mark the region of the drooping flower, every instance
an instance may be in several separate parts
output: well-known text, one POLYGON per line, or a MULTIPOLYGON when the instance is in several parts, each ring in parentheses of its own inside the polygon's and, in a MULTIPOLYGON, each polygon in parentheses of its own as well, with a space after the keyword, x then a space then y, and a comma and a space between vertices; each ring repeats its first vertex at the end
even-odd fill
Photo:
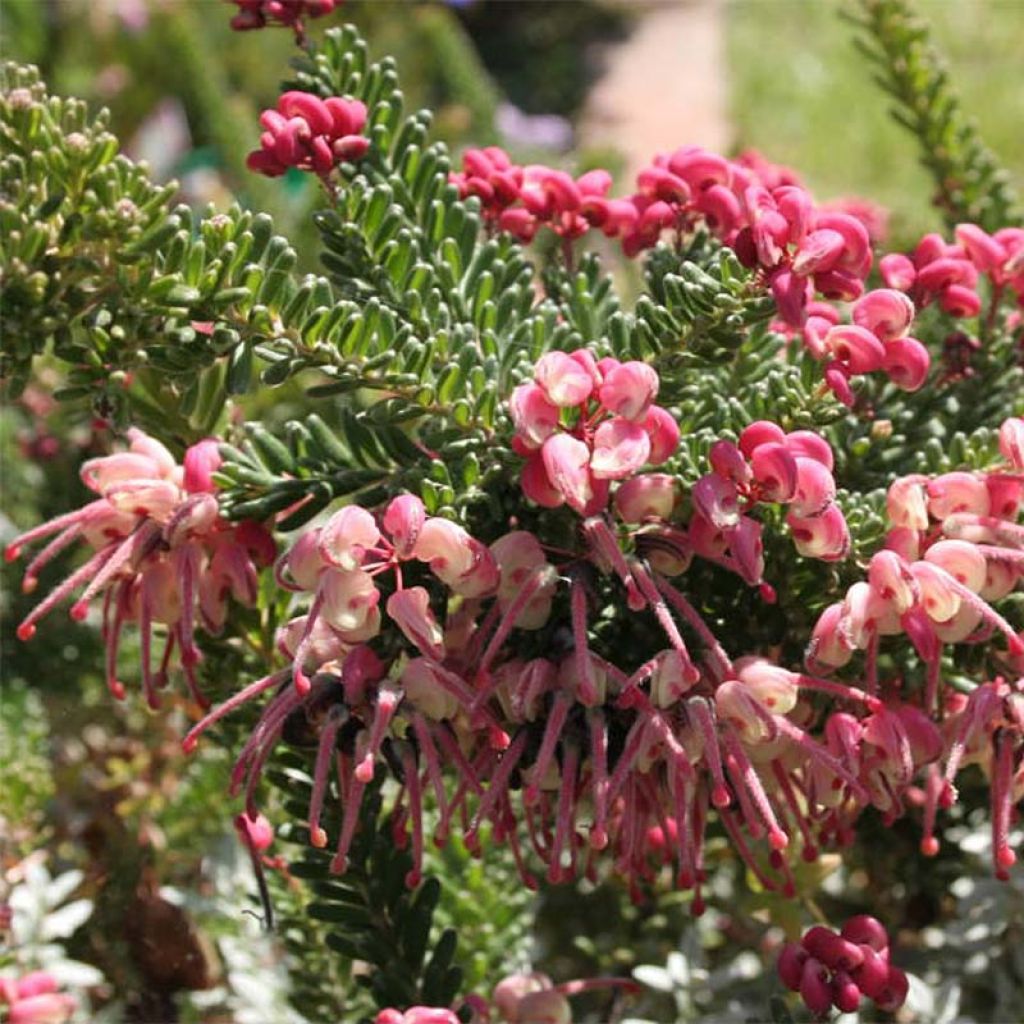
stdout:
POLYGON ((120 698, 125 690, 117 675, 117 656, 125 624, 137 621, 141 633, 143 686, 150 706, 158 706, 157 690, 165 684, 175 650, 193 695, 202 704, 194 669, 202 657, 193 637, 198 629, 215 636, 221 632, 232 599, 247 607, 256 604, 258 569, 274 560, 274 543, 266 528, 255 522, 228 523, 219 513, 211 475, 220 463, 215 440, 202 441, 188 449, 181 467, 161 443, 137 430, 131 430, 129 450, 87 461, 81 468, 81 479, 98 497, 83 508, 60 516, 17 537, 6 549, 7 561, 17 559, 25 547, 49 537, 48 543, 27 565, 23 582, 25 593, 36 590, 40 570, 69 546, 83 540, 95 553, 31 611, 18 628, 18 638, 29 641, 36 631, 36 623, 67 598, 78 595, 69 612, 75 620, 84 620, 94 598, 103 597, 103 634, 107 650, 106 673, 109 690, 120 698), (163 625, 167 635, 159 668, 154 671, 152 652, 154 626, 163 625))

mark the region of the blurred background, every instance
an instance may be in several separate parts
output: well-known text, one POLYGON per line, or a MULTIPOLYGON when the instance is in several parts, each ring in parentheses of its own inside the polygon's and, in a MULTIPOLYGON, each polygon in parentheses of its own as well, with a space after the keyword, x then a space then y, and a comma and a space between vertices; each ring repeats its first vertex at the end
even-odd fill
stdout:
MULTIPOLYGON (((100 643, 94 629, 54 614, 29 646, 16 643, 12 631, 31 601, 18 593, 19 567, 4 567, 0 729, 0 908, 13 907, 13 921, 0 914, 0 973, 47 966, 80 994, 80 1020, 300 1022, 302 1009, 288 1005, 289 961, 250 913, 255 886, 251 865, 233 837, 225 794, 227 755, 212 745, 191 760, 181 757, 177 736, 191 711, 182 700, 153 715, 135 697, 116 705, 102 687, 100 643)), ((312 38, 348 19, 360 26, 375 56, 395 55, 409 106, 434 108, 436 134, 453 146, 502 144, 521 162, 542 161, 577 171, 604 165, 616 175, 615 191, 631 191, 633 174, 656 153, 691 142, 731 154, 750 148, 796 169, 819 200, 860 195, 889 210, 889 248, 902 249, 936 226, 929 209, 930 181, 917 164, 915 141, 888 118, 886 97, 872 82, 837 4, 815 0, 665 0, 520 0, 425 3, 348 0, 334 15, 308 23, 312 38)), ((258 112, 274 103, 295 45, 288 29, 232 33, 233 5, 219 0, 6 0, 0 7, 0 51, 5 59, 38 64, 52 90, 110 108, 113 129, 132 157, 148 161, 157 180, 178 179, 183 202, 225 208, 235 201, 269 211, 309 271, 317 268, 316 242, 307 216, 320 197, 308 174, 272 181, 246 172, 245 155, 258 143, 258 112)), ((676 897, 634 908, 613 884, 529 898, 497 852, 486 872, 455 850, 430 865, 457 893, 450 909, 470 982, 484 991, 505 970, 533 959, 558 979, 641 968, 651 993, 629 1011, 660 1020, 738 1019, 775 989, 763 972, 766 920, 780 926, 803 910, 749 892, 731 863, 716 865, 713 907, 697 927, 676 897)), ((915 990, 913 1020, 1010 1019, 1024 980, 1023 943, 1007 942, 1024 927, 1024 885, 990 887, 981 822, 956 822, 950 853, 919 872, 914 828, 887 830, 869 861, 817 865, 827 899, 854 901, 894 916, 938 994, 915 990)), ((920 0, 967 109, 1002 164, 1024 183, 1024 2, 1020 0, 920 0)), ((3 505, 0 540, 82 502, 76 467, 110 442, 102 425, 52 401, 57 377, 44 364, 37 384, 0 412, 3 505)), ((600 999, 583 1008, 596 1020, 621 1011, 600 999)), ((289 899, 287 881, 277 880, 277 899, 289 899)))

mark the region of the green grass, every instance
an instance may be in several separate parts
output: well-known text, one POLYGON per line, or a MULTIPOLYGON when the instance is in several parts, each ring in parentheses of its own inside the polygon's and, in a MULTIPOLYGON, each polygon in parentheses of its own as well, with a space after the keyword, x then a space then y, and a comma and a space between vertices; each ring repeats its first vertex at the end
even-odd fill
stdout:
MULTIPOLYGON (((918 162, 917 141, 890 119, 888 97, 874 84, 870 67, 852 44, 854 29, 839 17, 840 4, 825 0, 733 0, 726 8, 732 119, 737 150, 753 145, 774 160, 793 166, 820 200, 855 193, 885 205, 893 212, 891 245, 898 246, 937 226, 928 201, 934 185, 918 162)), ((1024 8, 1021 0, 919 0, 917 9, 932 27, 934 40, 948 64, 966 113, 976 119, 983 139, 1010 172, 1019 193, 1024 187, 1024 8)))

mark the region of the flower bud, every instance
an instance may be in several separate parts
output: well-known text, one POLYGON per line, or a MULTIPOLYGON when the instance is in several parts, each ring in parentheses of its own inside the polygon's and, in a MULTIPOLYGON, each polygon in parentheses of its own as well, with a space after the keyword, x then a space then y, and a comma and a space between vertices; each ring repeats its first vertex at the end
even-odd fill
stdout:
POLYGON ((854 303, 851 312, 853 322, 858 326, 867 329, 883 342, 889 342, 902 337, 906 334, 915 315, 914 303, 903 292, 892 289, 876 289, 864 295, 854 303))
POLYGON ((536 382, 543 390, 546 397, 552 404, 561 408, 577 407, 586 401, 594 389, 594 382, 588 370, 575 361, 566 352, 552 351, 541 357, 536 364, 534 374, 536 382))
POLYGON ((866 914, 853 916, 845 922, 841 930, 841 935, 850 942, 869 946, 873 950, 880 952, 888 948, 889 942, 888 932, 878 919, 866 914))
POLYGON ((940 475, 927 483, 928 510, 935 519, 942 520, 955 513, 968 513, 981 516, 989 515, 990 503, 988 492, 983 478, 979 475, 966 472, 956 471, 940 475))
POLYGON ((822 963, 812 957, 805 962, 803 967, 799 991, 804 1003, 813 1014, 823 1017, 832 1008, 831 992, 828 972, 822 963))
POLYGON ((852 374, 870 373, 881 368, 885 359, 885 346, 873 333, 856 325, 839 325, 830 329, 824 340, 824 347, 834 360, 846 368, 852 374))
POLYGON ((223 462, 219 449, 219 442, 211 437, 190 446, 186 451, 183 460, 184 473, 183 478, 183 487, 187 493, 213 492, 217 489, 212 478, 223 462))
POLYGON ((858 1010, 861 1000, 861 994, 860 990, 847 971, 840 970, 835 972, 831 985, 831 994, 832 1000, 838 1010, 843 1013, 852 1013, 858 1010))
POLYGON ((544 469, 552 486, 572 508, 581 514, 593 496, 593 490, 590 472, 590 451, 585 443, 567 434, 555 434, 546 440, 541 450, 544 469))
POLYGON ((650 440, 650 450, 647 461, 652 465, 660 465, 669 459, 676 451, 680 438, 680 430, 677 422, 667 410, 654 404, 648 410, 642 425, 650 440))
POLYGON ((879 270, 883 279, 888 287, 902 291, 908 291, 913 287, 918 273, 913 263, 907 256, 897 253, 884 256, 879 262, 879 270))
POLYGON ((737 660, 734 664, 736 676, 759 702, 770 712, 776 714, 788 714, 796 705, 799 695, 795 674, 760 656, 746 656, 737 660))
POLYGON ((851 539, 844 515, 838 505, 833 504, 827 507, 822 514, 812 517, 795 516, 791 511, 785 519, 790 528, 797 551, 803 556, 816 558, 826 561, 838 561, 847 557, 850 547, 851 539))
POLYGON ((594 433, 593 452, 590 459, 590 472, 594 478, 618 480, 632 475, 647 462, 651 449, 650 437, 641 425, 624 418, 616 417, 601 424, 594 433))
POLYGON ((731 442, 723 440, 719 440, 712 445, 709 454, 709 461, 714 472, 725 480, 742 485, 749 483, 751 476, 750 468, 741 450, 731 442))
POLYGON ((650 692, 652 704, 660 708, 668 708, 676 703, 699 681, 700 673, 689 659, 684 657, 680 651, 669 649, 657 655, 657 665, 651 677, 650 692))
POLYGON ((518 436, 522 438, 530 448, 539 448, 546 439, 557 431, 560 423, 560 409, 549 400, 546 393, 539 385, 529 383, 516 386, 509 401, 509 408, 518 436))
POLYGON ((900 389, 910 392, 918 390, 925 383, 931 362, 930 355, 926 347, 914 338, 904 337, 893 340, 886 345, 882 369, 900 389))
POLYGON ((735 525, 740 521, 739 498, 735 485, 717 474, 712 473, 701 477, 694 486, 691 492, 691 498, 695 507, 700 514, 717 528, 722 529, 735 525))
POLYGON ((824 926, 814 926, 803 936, 802 944, 810 955, 831 968, 849 971, 860 965, 864 959, 864 954, 859 946, 824 926))
POLYGON ((925 560, 942 568, 962 584, 977 593, 984 586, 986 578, 986 560, 984 555, 973 545, 961 540, 941 540, 932 545, 923 556, 925 560))
POLYGON ((382 521, 400 559, 413 557, 413 552, 426 519, 425 509, 422 500, 415 495, 405 494, 395 497, 388 505, 382 521))
POLYGON ((676 501, 676 481, 671 475, 659 473, 645 473, 624 481, 618 488, 614 497, 615 508, 624 522, 631 523, 640 523, 652 518, 667 520, 671 515, 676 501))
POLYGON ((893 1012, 900 1008, 906 1000, 909 990, 909 982, 905 972, 889 964, 885 980, 877 995, 873 997, 878 1008, 886 1012, 893 1012))
POLYGON ((769 421, 755 421, 747 426, 740 434, 738 445, 742 453, 749 459, 758 446, 765 444, 772 443, 781 444, 785 442, 786 434, 778 425, 769 421))
POLYGON ((906 527, 916 530, 928 529, 929 521, 925 487, 928 479, 922 476, 907 476, 894 480, 887 493, 887 514, 890 521, 895 527, 906 527))
POLYGON ((407 701, 428 718, 435 721, 449 720, 455 718, 459 710, 459 701, 440 682, 435 671, 425 658, 417 657, 409 660, 401 672, 400 683, 407 701))
POLYGON ((836 493, 836 486, 832 474, 826 466, 816 459, 798 456, 796 460, 797 477, 796 490, 789 507, 793 514, 804 517, 813 517, 820 514, 833 503, 836 493))
POLYGON ((950 588, 948 582, 934 566, 926 561, 919 561, 911 564, 910 568, 920 589, 921 597, 921 604, 929 618, 934 622, 946 622, 958 612, 961 602, 959 596, 950 588))
POLYGON ((786 434, 783 441, 786 447, 794 456, 807 458, 816 460, 831 472, 834 467, 834 459, 832 450, 828 442, 817 433, 807 430, 797 430, 786 434))
POLYGON ((916 603, 918 596, 918 590, 915 579, 906 560, 894 551, 882 550, 873 555, 869 565, 868 578, 872 591, 877 599, 892 607, 897 613, 902 614, 916 603))
MULTIPOLYGON (((321 615, 325 622, 340 632, 353 642, 362 630, 373 626, 373 618, 380 596, 372 577, 361 569, 350 571, 327 569, 321 577, 318 587, 323 598, 321 615)), ((359 641, 370 637, 359 636, 359 641)), ((372 636, 377 630, 373 629, 372 636)))
POLYGON ((797 470, 796 459, 783 443, 764 443, 757 446, 750 457, 753 476, 762 500, 773 502, 788 502, 795 496, 797 485, 797 470))
POLYGON ((643 418, 657 394, 659 386, 658 374, 648 364, 637 361, 629 361, 614 368, 605 375, 599 391, 600 403, 610 412, 627 420, 635 421, 643 418))
POLYGON ((410 642, 416 646, 423 654, 439 661, 444 655, 444 635, 429 606, 429 595, 425 588, 417 586, 397 591, 390 596, 387 603, 387 613, 410 642))
POLYGON ((1024 417, 1009 417, 1001 425, 999 433, 999 451, 1015 470, 1024 471, 1024 417))
POLYGON ((380 539, 380 532, 372 515, 359 505, 350 505, 341 509, 330 517, 321 529, 319 541, 319 552, 326 562, 335 567, 350 571, 356 569, 361 563, 366 549, 375 546, 380 539))
POLYGON ((799 991, 804 965, 810 956, 801 944, 790 942, 785 945, 780 953, 777 968, 779 976, 785 986, 792 991, 799 991))

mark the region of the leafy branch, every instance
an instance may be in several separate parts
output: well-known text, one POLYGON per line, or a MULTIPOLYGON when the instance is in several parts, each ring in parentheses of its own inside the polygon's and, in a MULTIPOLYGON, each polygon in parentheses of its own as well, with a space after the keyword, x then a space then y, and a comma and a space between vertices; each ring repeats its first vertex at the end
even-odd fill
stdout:
POLYGON ((1021 209, 1006 172, 999 168, 993 153, 983 144, 975 124, 965 116, 925 22, 917 17, 909 0, 857 0, 847 17, 862 33, 854 42, 875 68, 874 80, 894 101, 892 116, 919 140, 921 162, 936 182, 935 202, 950 227, 963 220, 977 223, 990 232, 1012 223, 1021 223, 1021 209))

